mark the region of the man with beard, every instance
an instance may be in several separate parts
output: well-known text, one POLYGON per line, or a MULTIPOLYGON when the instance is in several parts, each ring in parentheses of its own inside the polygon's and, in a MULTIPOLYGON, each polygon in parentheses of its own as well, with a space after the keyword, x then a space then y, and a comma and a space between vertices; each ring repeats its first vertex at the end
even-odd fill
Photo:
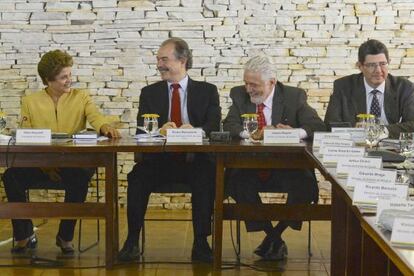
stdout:
MULTIPOLYGON (((300 129, 301 140, 312 137, 314 131, 321 131, 325 130, 324 124, 314 109, 307 104, 305 92, 298 88, 286 86, 276 80, 272 65, 266 57, 256 56, 249 60, 244 67, 244 81, 245 85, 232 88, 230 95, 233 102, 224 123, 224 129, 229 131, 233 137, 246 138, 246 134, 243 130, 243 122, 240 115, 247 113, 258 113, 259 130, 267 126, 285 129, 294 128, 300 129)), ((269 187, 280 192, 288 193, 287 204, 309 203, 318 201, 318 187, 313 170, 295 169, 274 169, 268 170, 246 169, 235 169, 229 173, 227 190, 236 201, 242 203, 261 203, 259 192, 265 190, 269 190, 269 187)), ((266 260, 281 260, 287 257, 287 247, 281 236, 284 230, 289 226, 298 231, 301 227, 301 221, 280 221, 274 228, 270 221, 245 221, 247 231, 263 231, 267 234, 262 242, 256 249, 254 253, 266 260)))
MULTIPOLYGON (((144 220, 150 194, 155 188, 167 183, 178 182, 190 185, 192 193, 192 213, 194 236, 192 252, 192 260, 207 262, 212 261, 212 253, 206 237, 211 234, 211 217, 213 206, 215 178, 215 167, 206 153, 198 153, 189 155, 174 153, 154 153, 152 154, 144 154, 128 175, 127 206, 128 230, 128 236, 118 256, 120 261, 133 261, 139 258, 138 239, 144 220)), ((187 70, 192 67, 192 54, 186 42, 178 38, 171 38, 162 43, 157 54, 157 67, 161 75, 162 81, 144 87, 141 92, 138 110, 137 125, 142 127, 143 123, 142 114, 159 114, 158 124, 162 126, 160 132, 165 133, 167 128, 187 128, 200 127, 207 136, 212 131, 219 130, 221 115, 218 92, 216 86, 209 83, 192 80, 187 74, 187 70)))
POLYGON ((395 77, 388 73, 388 66, 390 62, 388 51, 385 45, 377 40, 371 39, 362 44, 359 48, 357 66, 362 73, 346 76, 335 81, 333 91, 327 109, 325 119, 325 123, 329 125, 336 122, 348 122, 353 126, 357 124, 356 115, 363 113, 369 113, 375 115, 386 128, 390 138, 399 138, 399 132, 414 132, 414 90, 413 83, 401 77, 395 77))

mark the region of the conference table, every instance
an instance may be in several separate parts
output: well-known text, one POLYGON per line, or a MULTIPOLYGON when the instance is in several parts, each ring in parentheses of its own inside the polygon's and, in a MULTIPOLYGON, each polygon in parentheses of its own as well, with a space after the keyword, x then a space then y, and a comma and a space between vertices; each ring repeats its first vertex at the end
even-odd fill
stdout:
POLYGON ((394 247, 386 248, 383 243, 387 244, 387 237, 379 234, 375 226, 362 215, 358 215, 358 210, 353 206, 348 194, 330 171, 325 168, 312 152, 311 146, 305 143, 272 145, 254 144, 236 140, 229 143, 212 143, 205 141, 201 144, 169 144, 156 142, 150 143, 139 143, 131 138, 116 139, 89 144, 78 144, 71 141, 56 141, 49 145, 0 145, 0 167, 53 167, 57 166, 62 167, 103 167, 105 171, 105 203, 8 203, 4 202, 0 203, 0 218, 41 218, 45 217, 64 218, 101 218, 106 220, 105 254, 106 267, 111 268, 116 263, 116 256, 119 248, 118 219, 117 158, 117 152, 153 153, 160 152, 200 152, 209 153, 216 160, 216 188, 214 212, 213 247, 214 259, 213 268, 219 270, 221 266, 223 219, 271 219, 332 220, 331 275, 345 275, 346 271, 355 271, 364 267, 362 263, 358 267, 358 256, 352 254, 352 248, 356 248, 368 240, 364 235, 368 236, 392 262, 395 271, 413 272, 413 259, 405 261, 394 247), (227 168, 299 168, 318 169, 332 184, 332 205, 300 205, 288 206, 281 204, 266 204, 252 206, 248 204, 224 204, 224 175, 227 168), (341 258, 344 249, 347 256, 341 258), (356 265, 356 270, 352 270, 351 265, 356 265))

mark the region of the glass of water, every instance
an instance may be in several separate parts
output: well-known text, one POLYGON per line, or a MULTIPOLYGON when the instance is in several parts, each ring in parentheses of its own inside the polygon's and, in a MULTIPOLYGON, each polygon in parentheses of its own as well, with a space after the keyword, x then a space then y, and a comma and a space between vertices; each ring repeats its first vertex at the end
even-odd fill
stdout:
POLYGON ((380 126, 380 121, 373 117, 371 118, 367 118, 364 125, 366 140, 366 142, 370 147, 371 148, 378 143, 379 138, 382 130, 380 126))
POLYGON ((150 135, 150 137, 157 134, 158 132, 158 119, 159 115, 157 114, 145 114, 141 116, 144 118, 144 124, 143 126, 146 133, 150 135))
POLYGON ((249 135, 249 139, 251 137, 252 133, 253 133, 258 129, 258 125, 257 114, 253 113, 248 113, 250 114, 244 114, 242 115, 243 121, 243 130, 249 135))
POLYGON ((411 151, 412 150, 413 140, 413 133, 409 132, 401 132, 400 135, 399 139, 400 141, 400 152, 403 153, 407 153, 411 151))

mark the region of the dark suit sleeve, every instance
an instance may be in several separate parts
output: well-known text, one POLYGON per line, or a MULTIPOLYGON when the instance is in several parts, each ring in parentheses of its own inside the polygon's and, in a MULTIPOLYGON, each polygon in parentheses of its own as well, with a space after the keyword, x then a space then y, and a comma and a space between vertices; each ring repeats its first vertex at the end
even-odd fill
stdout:
POLYGON ((223 129, 226 131, 230 131, 231 136, 234 137, 239 137, 240 132, 243 131, 243 123, 241 117, 241 112, 239 104, 236 98, 237 98, 237 93, 241 92, 233 88, 230 92, 230 97, 232 101, 232 105, 230 107, 227 115, 223 123, 223 129))
POLYGON ((312 108, 307 102, 307 97, 305 92, 301 90, 298 97, 298 101, 299 107, 297 111, 297 115, 299 126, 305 130, 309 138, 313 137, 313 133, 316 131, 325 131, 326 127, 321 119, 318 115, 315 109, 312 108))
MULTIPOLYGON (((145 114, 150 113, 149 111, 148 102, 147 104, 148 90, 145 88, 144 87, 141 91, 140 97, 139 100, 139 104, 137 118, 137 126, 143 126, 143 119, 142 115, 145 114)), ((145 133, 137 128, 136 130, 136 134, 143 133, 145 133)))
POLYGON ((210 94, 209 101, 205 117, 204 125, 203 123, 202 128, 205 132, 207 136, 213 131, 219 131, 220 127, 221 119, 221 108, 219 102, 219 96, 218 91, 216 86, 210 84, 209 88, 211 92, 208 94, 210 94))
POLYGON ((329 123, 332 122, 343 122, 342 113, 342 94, 337 81, 335 81, 334 84, 333 93, 330 97, 324 121, 328 129, 330 128, 329 123))
POLYGON ((402 132, 414 132, 414 88, 412 83, 410 82, 408 86, 401 92, 400 105, 400 111, 401 121, 398 123, 388 125, 387 128, 389 132, 389 138, 399 138, 399 134, 402 132))

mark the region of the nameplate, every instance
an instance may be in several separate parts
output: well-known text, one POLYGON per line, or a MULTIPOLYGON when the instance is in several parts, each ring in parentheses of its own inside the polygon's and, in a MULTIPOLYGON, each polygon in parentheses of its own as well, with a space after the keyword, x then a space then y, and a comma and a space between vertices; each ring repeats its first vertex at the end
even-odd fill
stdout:
POLYGON ((334 127, 333 129, 332 127, 332 133, 348 133, 351 135, 351 139, 356 143, 365 143, 365 137, 366 137, 364 128, 338 128, 334 127))
POLYGON ((17 129, 16 132, 16 143, 19 144, 50 144, 51 142, 51 130, 49 129, 17 129))
POLYGON ((414 201, 410 201, 405 199, 394 199, 390 200, 379 200, 377 204, 376 221, 377 222, 383 210, 394 209, 392 210, 408 211, 412 209, 414 209, 414 201))
POLYGON ((355 183, 374 183, 386 185, 395 185, 396 178, 397 172, 396 170, 391 170, 371 169, 362 169, 358 170, 354 170, 349 173, 347 181, 347 187, 351 188, 355 187, 355 183))
POLYGON ((351 135, 348 133, 340 133, 322 132, 314 132, 313 141, 313 148, 319 148, 322 140, 327 139, 348 140, 352 139, 351 138, 351 135))
POLYGON ((348 157, 350 158, 346 158, 338 160, 337 164, 337 168, 336 172, 338 177, 344 177, 348 176, 350 172, 355 171, 362 169, 366 170, 373 169, 380 169, 382 164, 382 159, 380 158, 374 158, 362 157, 356 158, 348 157))
POLYGON ((390 185, 378 183, 371 183, 361 182, 356 184, 353 195, 353 205, 375 206, 379 200, 404 199, 408 198, 407 197, 408 191, 408 186, 404 185, 390 185))
POLYGON ((166 140, 167 143, 202 143, 203 134, 202 133, 202 129, 200 128, 193 128, 189 129, 167 129, 167 133, 166 140))
POLYGON ((320 144, 319 151, 321 153, 325 147, 341 147, 350 148, 354 146, 354 142, 352 140, 338 139, 323 139, 320 144))
POLYGON ((391 237, 391 243, 394 245, 405 247, 414 247, 414 217, 396 217, 394 221, 393 226, 391 237))
POLYGON ((264 144, 268 144, 295 143, 300 143, 300 130, 298 129, 264 129, 264 138, 263 142, 264 144))
POLYGON ((337 161, 341 158, 350 157, 363 157, 365 153, 365 148, 363 147, 352 147, 348 148, 344 147, 345 148, 337 147, 324 147, 321 153, 322 157, 322 162, 327 165, 336 165, 337 161))

